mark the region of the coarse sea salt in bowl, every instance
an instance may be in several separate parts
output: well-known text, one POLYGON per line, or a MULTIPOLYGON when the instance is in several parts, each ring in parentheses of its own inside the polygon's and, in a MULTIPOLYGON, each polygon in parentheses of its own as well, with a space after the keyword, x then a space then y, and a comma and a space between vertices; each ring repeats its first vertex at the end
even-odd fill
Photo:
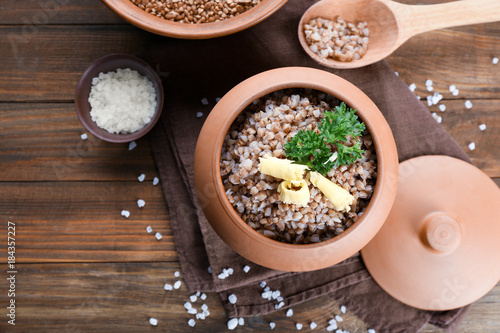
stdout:
MULTIPOLYGON (((282 271, 312 271, 336 264, 350 257, 366 245, 382 226, 394 202, 398 179, 398 157, 393 135, 384 117, 373 102, 358 88, 342 78, 321 70, 299 67, 289 67, 271 70, 254 76, 238 84, 219 101, 206 119, 196 146, 194 169, 195 185, 199 202, 208 221, 219 236, 236 252, 259 265, 282 271), (307 169, 301 180, 288 186, 287 180, 297 175, 286 174, 287 166, 268 164, 266 170, 262 161, 274 156, 282 161, 290 158, 283 143, 296 136, 299 130, 317 131, 327 112, 343 103, 350 108, 365 126, 357 137, 365 150, 362 157, 347 166, 337 166, 325 176, 343 187, 338 198, 348 198, 344 191, 350 192, 354 201, 336 200, 326 194, 333 186, 307 169), (300 199, 300 204, 284 202, 292 197, 300 199), (309 193, 295 196, 295 191, 301 192, 307 186, 309 193), (293 193, 289 197, 280 193, 293 193)), ((343 156, 338 153, 333 159, 343 156)))
POLYGON ((111 54, 98 59, 89 66, 82 75, 76 87, 75 100, 75 106, 77 114, 82 124, 90 133, 103 140, 116 143, 129 142, 138 139, 148 133, 154 126, 160 117, 163 106, 164 94, 161 80, 153 68, 142 60, 132 55, 124 54, 111 54))

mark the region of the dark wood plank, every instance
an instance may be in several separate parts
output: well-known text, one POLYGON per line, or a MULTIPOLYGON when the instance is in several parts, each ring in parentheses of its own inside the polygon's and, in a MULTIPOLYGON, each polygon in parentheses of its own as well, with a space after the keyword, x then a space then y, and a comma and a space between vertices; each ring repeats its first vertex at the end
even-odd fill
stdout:
POLYGON ((58 103, 46 104, 32 103, 28 104, 22 103, 0 103, 0 167, 2 171, 0 175, 0 181, 54 181, 77 180, 132 180, 143 172, 149 179, 158 176, 147 136, 136 141, 137 147, 132 150, 128 149, 128 143, 108 143, 96 138, 91 134, 87 132, 88 140, 82 140, 80 135, 86 133, 77 116, 72 103, 58 103))
POLYGON ((114 53, 135 53, 159 37, 129 25, 111 25, 65 26, 39 26, 31 30, 23 26, 0 26, 0 35, 4 36, 0 41, 0 57, 2 61, 0 69, 0 102, 13 101, 73 101, 76 85, 83 71, 95 60, 102 56, 114 53))
MULTIPOLYGON (((149 178, 142 183, 137 180, 128 182, 38 182, 2 183, 0 194, 0 221, 6 225, 8 220, 16 224, 16 249, 18 262, 79 262, 98 261, 102 262, 121 261, 131 262, 138 261, 177 261, 177 253, 174 245, 168 210, 162 194, 160 185, 154 186, 149 178), (137 199, 143 199, 146 203, 145 207, 138 208, 137 199), (129 210, 130 218, 121 217, 121 210, 129 210), (154 237, 154 232, 160 232, 163 238, 159 241, 154 237), (148 225, 155 231, 149 235, 146 231, 148 225)), ((2 247, 6 248, 6 238, 0 241, 2 247)), ((7 254, 2 252, 0 256, 5 258, 7 254)))
MULTIPOLYGON (((18 264, 16 288, 17 319, 15 328, 8 325, 5 319, 0 322, 0 332, 144 332, 154 331, 171 332, 229 332, 226 325, 227 318, 219 296, 214 293, 208 293, 205 301, 198 300, 192 304, 199 310, 203 302, 207 305, 211 315, 206 320, 197 320, 194 328, 189 327, 187 321, 195 316, 188 314, 183 305, 194 292, 189 292, 183 282, 179 290, 165 291, 163 287, 165 283, 173 283, 183 277, 178 263, 115 263, 95 264, 83 263, 79 264, 18 264), (148 321, 152 316, 158 320, 158 327, 151 326, 148 321), (176 271, 181 272, 180 278, 173 276, 176 271)), ((340 305, 326 296, 293 307, 294 314, 291 318, 285 315, 286 309, 268 315, 245 318, 245 325, 237 327, 237 332, 261 332, 270 330, 269 322, 276 322, 276 327, 272 332, 287 332, 296 331, 295 324, 301 322, 304 326, 303 331, 310 331, 308 326, 312 320, 318 324, 316 331, 325 332, 328 320, 340 313, 340 305)), ((474 304, 457 332, 480 332, 491 333, 500 331, 500 313, 496 301, 500 295, 500 283, 488 294, 474 304)), ((338 327, 351 332, 366 332, 367 326, 348 309, 347 313, 342 315, 344 320, 338 327)), ((428 324, 422 332, 442 332, 428 324)), ((8 291, 7 279, 1 279, 0 287, 8 291)), ((6 293, 2 293, 1 298, 3 305, 8 301, 6 293)))
POLYGON ((0 0, 0 24, 4 25, 15 24, 20 24, 30 26, 58 24, 127 24, 103 3, 98 0, 81 0, 77 1, 63 0, 28 0, 18 1, 0 0))

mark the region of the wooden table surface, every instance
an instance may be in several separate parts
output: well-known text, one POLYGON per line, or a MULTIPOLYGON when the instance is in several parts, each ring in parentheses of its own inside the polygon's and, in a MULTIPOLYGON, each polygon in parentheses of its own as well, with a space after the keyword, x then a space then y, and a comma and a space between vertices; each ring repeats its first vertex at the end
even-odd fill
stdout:
MULTIPOLYGON (((208 294, 205 302, 211 313, 205 321, 198 320, 194 329, 186 324, 191 317, 183 306, 191 294, 183 283, 179 290, 165 292, 164 283, 176 281, 175 272, 181 272, 173 240, 168 211, 160 186, 153 186, 152 181, 158 174, 147 137, 137 141, 137 148, 129 150, 127 144, 112 144, 101 141, 90 134, 86 141, 79 136, 85 132, 76 115, 73 100, 75 87, 80 75, 91 62, 104 55, 117 52, 132 53, 163 38, 141 30, 125 22, 98 0, 28 0, 18 1, 0 0, 0 208, 2 275, 0 286, 0 332, 222 332, 226 330, 227 318, 218 294, 208 294), (15 226, 15 263, 13 268, 7 266, 8 225, 15 226), (15 300, 15 326, 9 325, 8 308, 10 300, 15 300), (6 278, 15 269, 15 296, 7 294, 11 286, 6 278), (147 225, 164 235, 160 242, 146 232, 147 225), (122 209, 130 210, 131 218, 125 219, 120 214, 122 209), (138 209, 136 199, 145 199, 146 207, 138 209), (158 318, 158 327, 150 326, 149 317, 158 318), (139 174, 146 174, 143 182, 138 181, 139 174)), ((494 65, 491 58, 500 57, 500 22, 480 25, 441 30, 414 37, 387 60, 404 82, 417 86, 415 92, 427 106, 426 96, 439 91, 447 111, 441 112, 435 104, 428 109, 442 117, 442 125, 471 157, 474 163, 500 185, 500 64, 494 65), (433 80, 434 92, 426 91, 425 81, 433 80), (453 96, 448 89, 453 83, 459 90, 458 96, 453 96), (472 110, 465 107, 466 99, 472 102, 472 110), (475 142, 476 150, 467 149, 470 142, 475 142), (481 132, 477 126, 484 123, 488 128, 481 132)), ((326 331, 327 319, 338 313, 339 305, 326 296, 295 307, 293 319, 286 317, 283 311, 268 315, 246 319, 245 325, 238 327, 237 332, 269 331, 268 322, 275 321, 277 332, 295 331, 295 323, 318 322, 317 331, 326 331)), ((500 332, 500 283, 493 290, 475 303, 459 328, 459 332, 500 332)), ((354 332, 366 332, 367 326, 348 309, 340 328, 354 332)), ((406 3, 434 3, 438 0, 406 0, 406 3)), ((422 332, 441 332, 428 324, 422 332)))

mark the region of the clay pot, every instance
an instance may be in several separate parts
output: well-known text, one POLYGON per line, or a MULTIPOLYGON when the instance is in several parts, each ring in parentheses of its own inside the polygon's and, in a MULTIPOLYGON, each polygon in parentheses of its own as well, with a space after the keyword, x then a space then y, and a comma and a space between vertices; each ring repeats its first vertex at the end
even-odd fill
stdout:
POLYGON ((285 271, 311 271, 327 267, 339 263, 356 253, 368 243, 381 227, 389 213, 396 195, 398 176, 398 160, 396 147, 392 133, 385 119, 374 103, 359 89, 344 79, 324 71, 310 68, 288 67, 268 71, 249 78, 230 90, 216 105, 205 122, 197 143, 194 167, 195 184, 200 204, 210 224, 220 237, 235 251, 244 257, 260 265, 273 269, 285 271), (221 179, 220 168, 220 154, 225 135, 238 114, 255 100, 269 93, 285 88, 312 88, 333 95, 355 109, 371 134, 377 155, 377 180, 372 198, 362 217, 354 224, 338 236, 320 243, 301 245, 287 244, 270 239, 258 233, 243 221, 231 205, 226 196, 221 179))
POLYGON ((160 35, 177 38, 188 39, 204 39, 223 36, 238 32, 248 28, 262 21, 270 16, 285 4, 289 0, 262 0, 261 3, 249 10, 232 18, 217 22, 197 24, 183 23, 174 22, 166 19, 155 16, 138 7, 129 0, 103 0, 104 3, 126 21, 144 30, 160 35))

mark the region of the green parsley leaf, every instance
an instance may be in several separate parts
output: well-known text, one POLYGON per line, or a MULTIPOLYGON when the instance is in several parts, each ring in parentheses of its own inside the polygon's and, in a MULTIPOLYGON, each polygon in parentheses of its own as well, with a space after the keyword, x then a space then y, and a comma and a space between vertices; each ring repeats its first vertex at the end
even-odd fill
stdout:
POLYGON ((324 118, 318 125, 319 132, 308 130, 301 130, 285 144, 285 155, 296 163, 306 165, 310 169, 325 175, 336 166, 345 165, 349 165, 362 157, 364 150, 361 149, 361 142, 359 138, 353 146, 348 146, 344 143, 349 141, 349 137, 357 138, 365 129, 365 124, 359 121, 358 117, 353 109, 347 107, 345 103, 341 103, 339 106, 335 107, 334 111, 328 111, 324 112, 324 118), (336 159, 332 158, 335 152, 331 150, 330 146, 336 147, 336 159))

